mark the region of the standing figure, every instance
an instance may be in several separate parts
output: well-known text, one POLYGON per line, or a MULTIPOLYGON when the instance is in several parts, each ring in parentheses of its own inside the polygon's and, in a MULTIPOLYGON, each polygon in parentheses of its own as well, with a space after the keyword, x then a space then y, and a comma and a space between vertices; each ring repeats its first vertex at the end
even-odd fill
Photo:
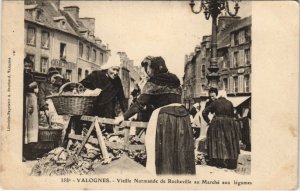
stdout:
POLYGON ((205 108, 202 114, 204 119, 209 125, 207 133, 207 140, 208 156, 210 160, 211 165, 219 167, 224 167, 230 169, 235 169, 237 166, 237 162, 238 156, 240 152, 239 143, 239 130, 234 120, 234 110, 233 105, 230 101, 226 99, 226 91, 219 91, 219 98, 214 101, 205 108), (208 113, 214 113, 214 118, 210 121, 208 117, 208 113))
POLYGON ((58 93, 60 87, 63 85, 64 81, 63 77, 59 73, 55 68, 51 67, 48 70, 47 77, 47 81, 39 84, 39 88, 38 99, 40 115, 40 121, 42 121, 44 115, 48 118, 51 118, 51 122, 52 121, 58 120, 55 122, 63 123, 62 116, 58 116, 58 115, 54 107, 53 103, 51 99, 47 99, 47 96, 50 96, 51 94, 58 93))
POLYGON ((26 157, 27 151, 31 150, 31 147, 33 144, 38 142, 38 109, 37 98, 36 94, 38 93, 38 86, 36 81, 35 83, 32 73, 33 63, 29 57, 24 58, 24 104, 23 108, 24 118, 23 122, 24 126, 23 133, 23 140, 24 138, 23 145, 24 143, 23 152, 23 160, 24 160, 30 156, 26 157))
POLYGON ((190 120, 189 113, 183 105, 181 105, 181 91, 180 82, 176 75, 169 73, 164 60, 162 57, 146 57, 142 63, 142 66, 149 77, 149 79, 145 84, 140 95, 135 103, 133 103, 125 114, 115 119, 115 124, 120 124, 124 119, 128 119, 135 114, 144 110, 144 107, 151 105, 155 110, 149 111, 150 116, 151 115, 146 132, 145 143, 147 154, 147 162, 146 167, 152 174, 195 174, 194 147, 193 134, 190 120))

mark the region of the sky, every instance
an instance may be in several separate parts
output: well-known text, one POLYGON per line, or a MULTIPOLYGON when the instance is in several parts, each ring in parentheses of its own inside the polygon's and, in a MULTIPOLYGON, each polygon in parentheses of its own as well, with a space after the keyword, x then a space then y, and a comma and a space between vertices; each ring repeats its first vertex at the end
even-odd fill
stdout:
MULTIPOLYGON (((203 13, 197 14, 193 14, 190 9, 189 1, 136 1, 132 2, 128 1, 69 1, 61 1, 61 10, 65 6, 77 5, 80 9, 79 17, 90 17, 95 18, 95 35, 101 39, 104 44, 108 43, 113 55, 119 51, 126 52, 129 58, 133 60, 135 65, 139 65, 145 56, 149 55, 154 56, 162 56, 165 60, 169 71, 177 75, 181 81, 184 73, 184 61, 185 55, 193 52, 196 45, 200 44, 203 35, 211 35, 211 20, 206 20, 203 13)), ((251 15, 252 6, 250 1, 243 1, 239 3, 241 7, 237 16, 245 17, 251 15)))

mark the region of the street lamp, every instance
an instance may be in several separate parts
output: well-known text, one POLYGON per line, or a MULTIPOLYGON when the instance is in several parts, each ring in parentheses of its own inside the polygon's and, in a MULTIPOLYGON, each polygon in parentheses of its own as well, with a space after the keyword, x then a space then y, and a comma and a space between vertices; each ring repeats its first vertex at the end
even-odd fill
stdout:
POLYGON ((194 0, 191 0, 189 4, 193 13, 198 14, 203 10, 204 10, 204 14, 207 21, 211 16, 212 18, 212 25, 211 46, 211 51, 210 66, 208 67, 209 73, 206 77, 207 77, 208 81, 208 86, 213 87, 218 87, 218 82, 220 77, 218 73, 219 68, 217 62, 217 18, 221 11, 225 10, 229 15, 233 17, 237 15, 239 8, 239 3, 238 5, 239 0, 231 0, 235 3, 234 10, 236 10, 232 13, 229 8, 229 5, 228 0, 200 0, 200 9, 197 11, 194 10, 195 4, 194 0))

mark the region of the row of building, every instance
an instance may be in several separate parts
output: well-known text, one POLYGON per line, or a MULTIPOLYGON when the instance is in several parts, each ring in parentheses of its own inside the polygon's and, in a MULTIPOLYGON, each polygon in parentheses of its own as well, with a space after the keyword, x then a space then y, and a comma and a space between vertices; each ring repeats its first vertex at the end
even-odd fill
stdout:
MULTIPOLYGON (((220 80, 218 85, 221 89, 225 89, 228 97, 233 103, 235 107, 239 106, 243 104, 248 108, 250 104, 251 88, 251 16, 241 19, 240 17, 220 16, 218 21, 217 46, 217 56, 220 80)), ((207 98, 208 94, 207 80, 208 68, 210 64, 211 50, 211 36, 203 36, 200 44, 196 46, 194 51, 190 55, 186 55, 184 67, 183 88, 183 101, 188 108, 196 102, 199 102, 207 98)))
POLYGON ((95 18, 79 18, 79 7, 75 6, 64 7, 62 11, 60 8, 60 1, 58 0, 47 1, 37 0, 25 0, 25 55, 30 57, 34 63, 34 71, 42 73, 46 73, 49 67, 55 67, 63 76, 71 81, 76 82, 81 80, 92 71, 100 68, 102 64, 106 63, 110 55, 110 51, 108 45, 104 45, 100 38, 95 37, 95 18))
MULTIPOLYGON (((111 51, 108 44, 103 43, 101 39, 95 36, 95 18, 91 18, 87 17, 81 18, 79 12, 80 8, 77 6, 60 7, 60 0, 25 0, 25 43, 25 56, 28 56, 34 62, 34 71, 36 79, 44 80, 47 72, 50 67, 56 68, 64 77, 72 82, 78 82, 85 78, 90 73, 95 70, 101 69, 101 66, 106 63, 111 55, 111 51)), ((128 58, 125 52, 118 52, 122 66, 120 75, 123 85, 126 98, 130 101, 130 93, 135 85, 140 80, 139 69, 133 65, 133 61, 128 58)))

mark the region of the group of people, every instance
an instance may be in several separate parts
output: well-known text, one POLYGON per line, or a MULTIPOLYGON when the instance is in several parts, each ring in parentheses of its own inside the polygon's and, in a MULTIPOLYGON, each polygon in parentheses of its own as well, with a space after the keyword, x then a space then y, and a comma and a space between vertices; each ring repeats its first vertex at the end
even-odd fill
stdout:
MULTIPOLYGON (((117 125, 137 114, 137 118, 135 120, 148 122, 145 138, 145 143, 147 154, 147 163, 146 168, 155 174, 195 174, 194 136, 190 118, 190 113, 181 103, 181 96, 182 92, 181 88, 180 81, 175 74, 170 73, 163 58, 159 56, 158 57, 148 56, 142 61, 141 65, 146 75, 146 77, 136 89, 134 101, 127 110, 125 106, 125 98, 123 88, 120 77, 118 75, 121 69, 120 60, 111 59, 101 70, 94 71, 79 83, 91 90, 99 89, 100 93, 94 108, 94 115, 100 117, 115 118, 114 123, 117 125), (115 108, 118 101, 122 112, 116 115, 115 108)), ((209 126, 207 133, 208 153, 209 158, 212 165, 221 166, 228 168, 236 168, 237 157, 239 153, 238 130, 235 125, 233 118, 233 108, 232 103, 222 96, 217 99, 218 89, 211 89, 209 93, 211 98, 203 111, 202 116, 209 126), (214 117, 211 121, 208 117, 208 113, 214 113, 214 117)), ((53 74, 48 71, 52 92, 64 82, 54 79, 62 77, 58 74, 53 74)), ((47 115, 47 103, 43 101, 39 101, 39 110, 42 111, 47 115)), ((45 100, 43 99, 47 94, 48 90, 48 86, 41 86, 40 89, 45 89, 44 93, 38 93, 39 100, 45 100)), ((28 82, 23 85, 30 87, 32 92, 37 85, 28 82)), ((106 130, 112 131, 111 127, 106 130)), ((26 105, 28 109, 28 103, 26 100, 26 105)), ((32 95, 31 91, 28 95, 32 95)))
POLYGON ((33 70, 33 64, 32 60, 27 56, 24 60, 24 97, 24 102, 23 111, 24 115, 23 120, 23 154, 23 160, 26 160, 26 158, 31 158, 31 156, 28 156, 28 151, 32 150, 38 141, 38 128, 41 122, 45 123, 49 122, 49 118, 54 116, 56 112, 52 102, 46 97, 59 91, 60 86, 67 82, 69 80, 64 79, 55 68, 52 67, 48 69, 47 77, 45 82, 38 82, 34 79, 33 70))

